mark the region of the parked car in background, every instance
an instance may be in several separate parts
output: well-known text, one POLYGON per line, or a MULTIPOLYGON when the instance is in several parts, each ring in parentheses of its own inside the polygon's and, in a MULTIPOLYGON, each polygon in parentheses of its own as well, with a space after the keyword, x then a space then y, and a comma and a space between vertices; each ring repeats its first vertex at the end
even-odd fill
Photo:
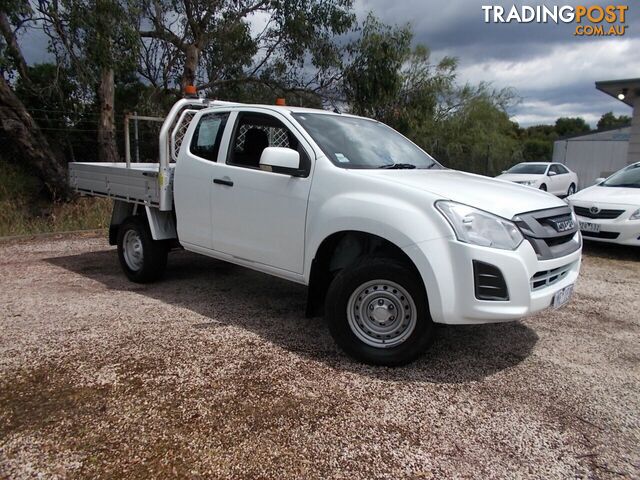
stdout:
POLYGON ((539 162, 527 162, 517 164, 501 174, 497 178, 546 191, 558 196, 568 196, 576 193, 578 185, 578 178, 576 173, 570 170, 564 165, 559 163, 539 162))
POLYGON ((627 245, 640 246, 640 161, 622 169, 597 184, 569 197, 568 201, 577 216, 583 237, 592 240, 622 244, 627 245))

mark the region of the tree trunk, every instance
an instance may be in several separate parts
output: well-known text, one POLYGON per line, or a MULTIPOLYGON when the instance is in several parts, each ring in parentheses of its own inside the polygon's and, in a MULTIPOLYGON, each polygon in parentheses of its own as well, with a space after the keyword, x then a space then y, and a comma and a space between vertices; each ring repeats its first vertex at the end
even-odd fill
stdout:
POLYGON ((198 67, 200 51, 198 47, 194 45, 188 45, 186 49, 186 55, 182 79, 181 83, 182 91, 188 85, 195 85, 197 68, 198 67))
POLYGON ((0 76, 0 130, 7 136, 7 142, 14 150, 13 154, 18 161, 25 162, 43 182, 50 196, 55 200, 65 200, 71 197, 71 191, 68 185, 66 167, 63 162, 54 155, 45 137, 20 100, 12 90, 1 74, 0 76))
POLYGON ((10 22, 6 12, 2 11, 0 14, 0 31, 5 40, 7 52, 11 55, 15 63, 16 69, 25 83, 30 83, 27 65, 17 41, 10 22))
POLYGON ((116 142, 115 120, 114 113, 114 99, 115 95, 114 80, 114 73, 113 69, 106 68, 101 71, 100 83, 98 89, 98 96, 100 107, 100 115, 98 127, 98 159, 102 162, 117 162, 119 159, 116 142))

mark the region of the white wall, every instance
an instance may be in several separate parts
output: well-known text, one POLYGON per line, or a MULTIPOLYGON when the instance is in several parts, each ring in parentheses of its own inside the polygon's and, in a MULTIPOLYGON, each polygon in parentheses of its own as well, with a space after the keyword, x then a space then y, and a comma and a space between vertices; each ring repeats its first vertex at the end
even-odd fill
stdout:
POLYGON ((605 177, 627 165, 630 130, 627 126, 627 128, 591 134, 554 142, 553 161, 565 164, 578 174, 580 189, 593 185, 596 178, 605 177))

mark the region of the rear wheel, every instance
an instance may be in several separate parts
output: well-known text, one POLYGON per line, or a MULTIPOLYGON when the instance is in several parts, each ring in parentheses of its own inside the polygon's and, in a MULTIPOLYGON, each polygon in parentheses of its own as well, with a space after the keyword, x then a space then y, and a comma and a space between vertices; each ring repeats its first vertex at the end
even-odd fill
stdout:
POLYGON ((415 271, 404 263, 393 259, 374 257, 367 257, 341 271, 332 282, 327 293, 325 310, 331 334, 338 345, 349 355, 366 363, 375 365, 396 366, 409 363, 425 351, 434 336, 434 326, 429 314, 426 295, 421 280, 415 271))
POLYGON ((168 247, 166 242, 153 240, 147 221, 144 217, 137 216, 129 218, 123 222, 118 231, 118 256, 122 269, 130 280, 139 283, 148 283, 159 279, 163 274, 167 263, 168 247))
POLYGON ((575 184, 572 183, 569 187, 567 192, 567 196, 571 196, 572 195, 576 192, 576 188, 575 184))
POLYGON ((543 191, 547 191, 547 187, 546 184, 543 183, 539 188, 539 189, 543 191))

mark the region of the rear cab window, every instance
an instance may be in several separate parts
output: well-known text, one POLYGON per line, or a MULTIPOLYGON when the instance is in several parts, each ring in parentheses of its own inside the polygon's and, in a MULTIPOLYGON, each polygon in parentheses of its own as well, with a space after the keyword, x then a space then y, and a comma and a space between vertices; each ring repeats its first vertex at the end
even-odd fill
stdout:
POLYGON ((201 158, 215 162, 217 161, 221 140, 229 114, 228 112, 207 113, 201 117, 193 135, 190 146, 191 153, 201 158))

